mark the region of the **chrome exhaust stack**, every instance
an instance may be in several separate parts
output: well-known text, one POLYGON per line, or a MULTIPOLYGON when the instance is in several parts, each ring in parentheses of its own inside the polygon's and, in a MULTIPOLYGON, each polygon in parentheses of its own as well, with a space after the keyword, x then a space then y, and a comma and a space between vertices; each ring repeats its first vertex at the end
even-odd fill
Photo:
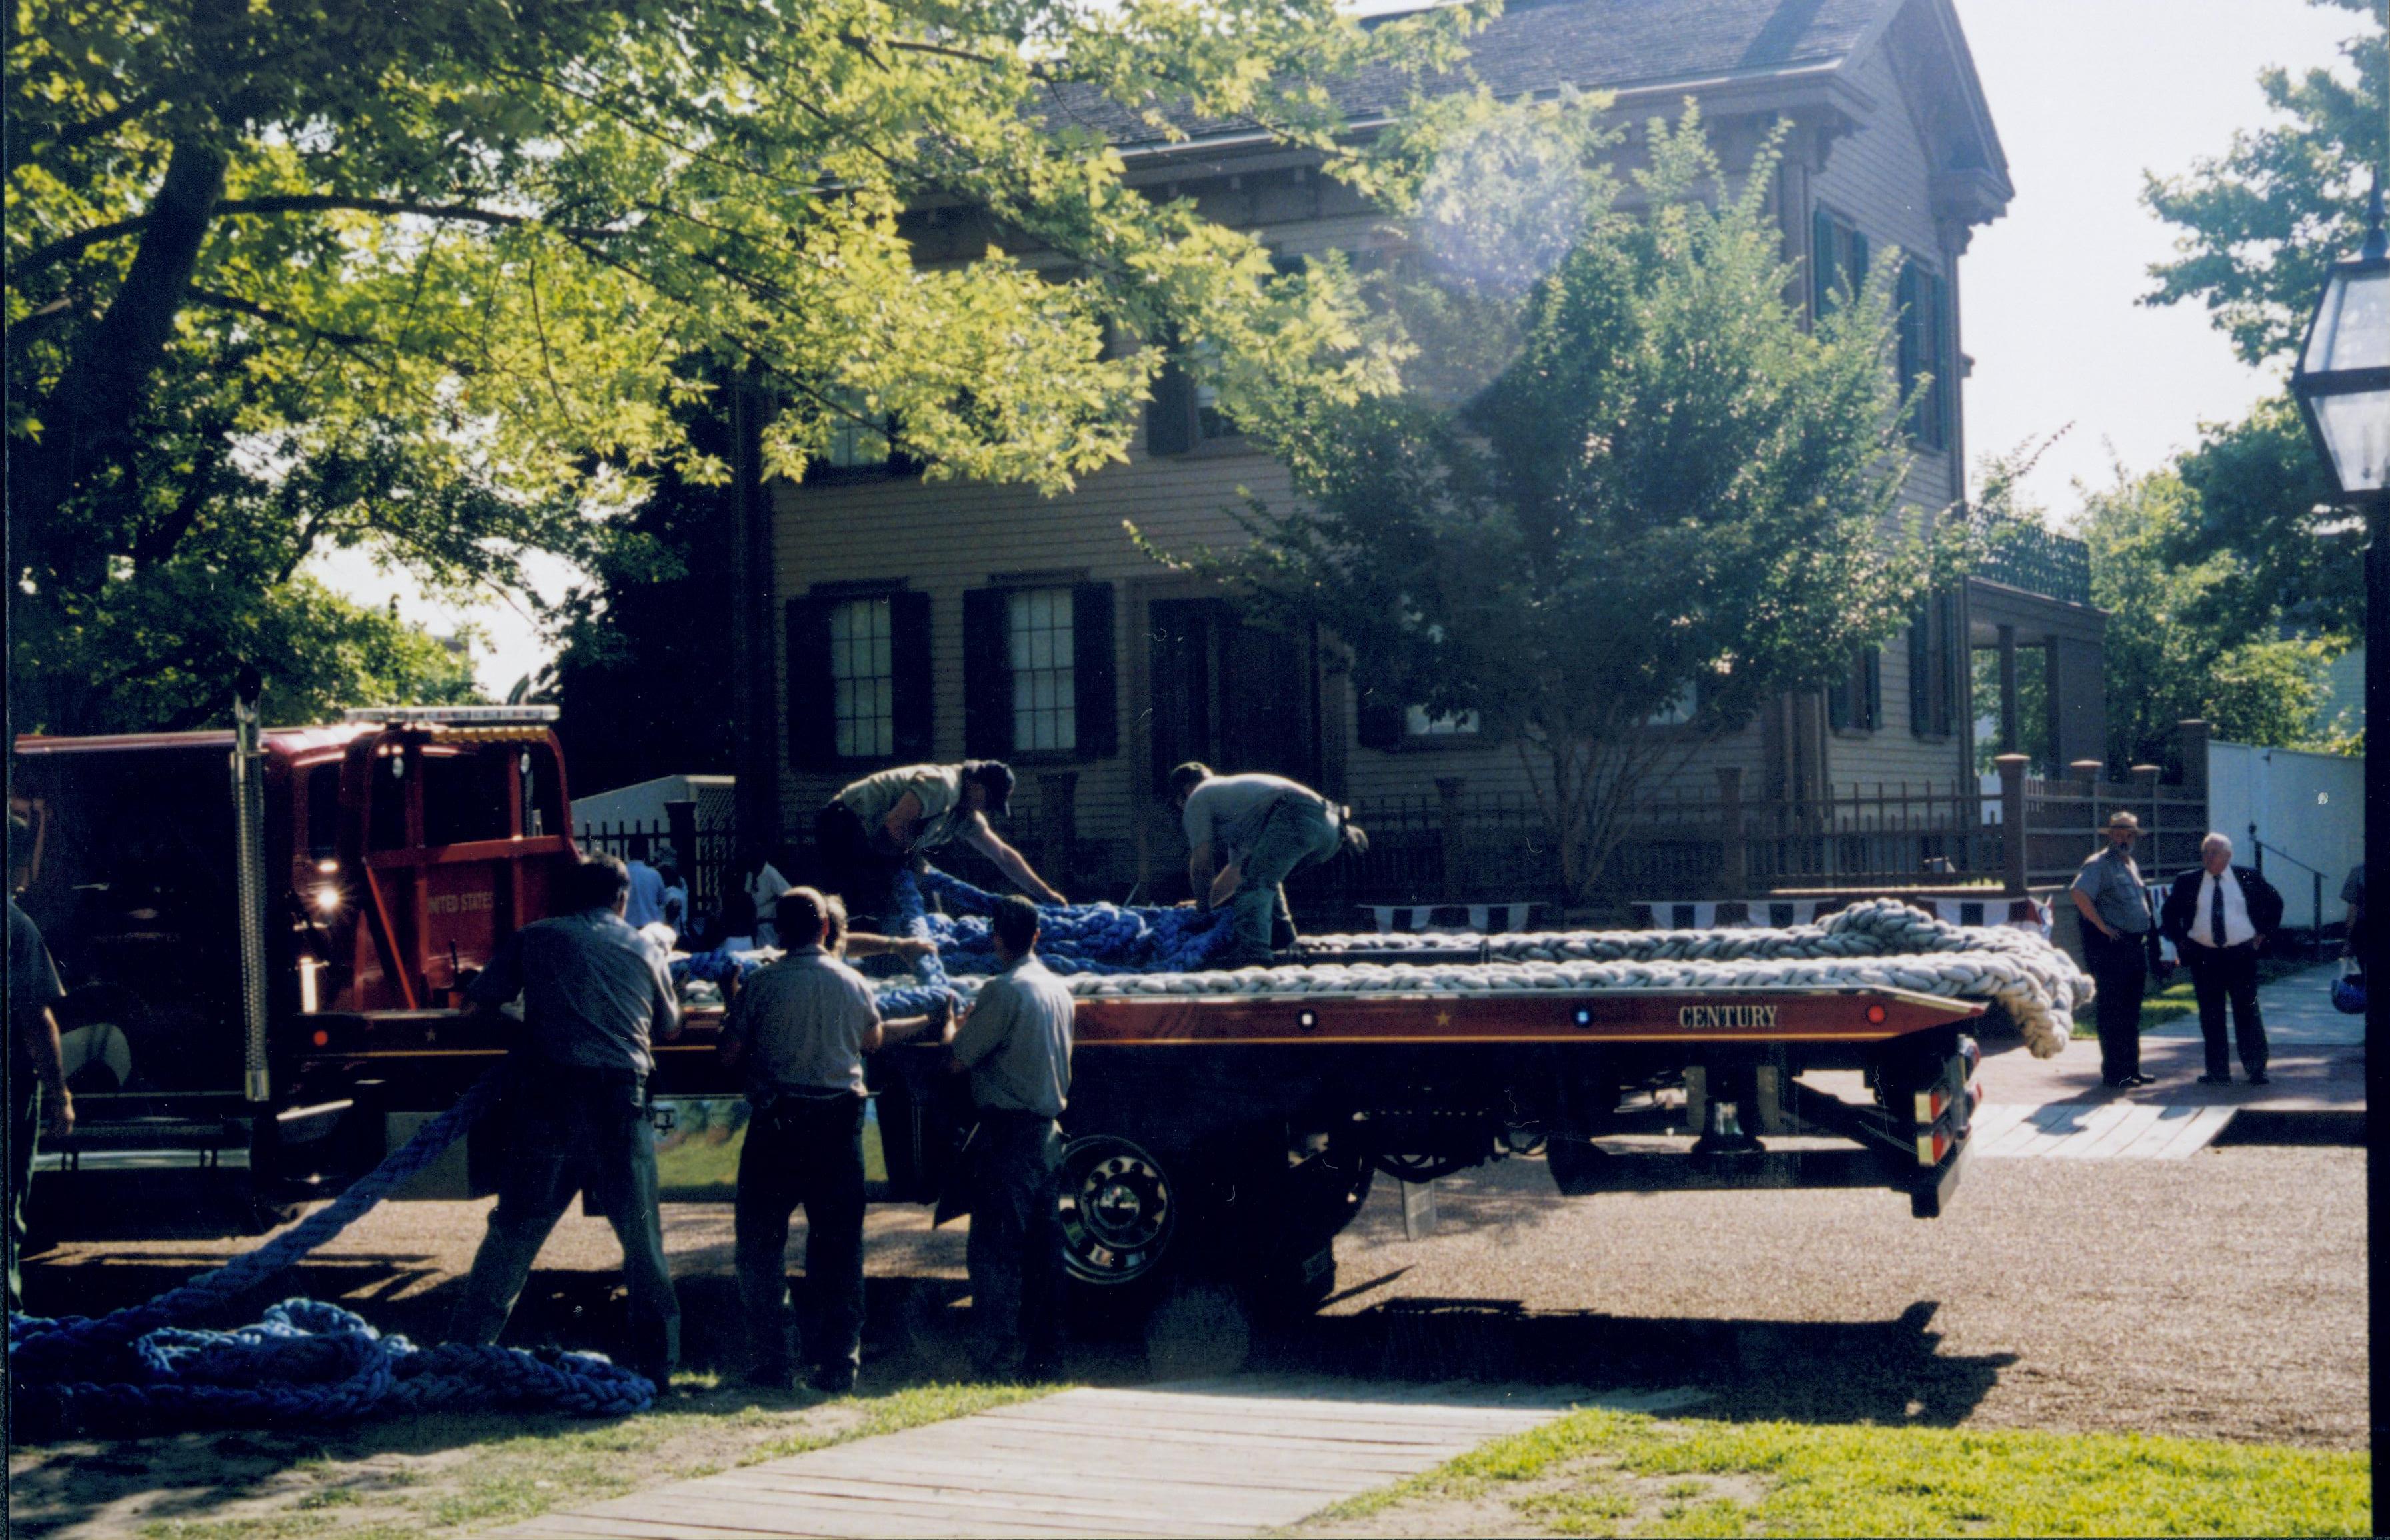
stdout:
POLYGON ((260 712, 263 680, 254 666, 245 666, 236 686, 233 712, 235 727, 231 768, 235 820, 238 939, 244 1021, 244 1096, 251 1103, 265 1103, 271 1096, 267 1054, 270 999, 266 953, 267 892, 262 728, 260 712))

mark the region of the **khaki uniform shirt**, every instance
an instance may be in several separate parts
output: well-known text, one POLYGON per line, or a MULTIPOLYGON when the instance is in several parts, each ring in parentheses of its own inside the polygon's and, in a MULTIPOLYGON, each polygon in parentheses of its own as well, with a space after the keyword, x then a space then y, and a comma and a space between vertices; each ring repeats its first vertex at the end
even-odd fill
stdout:
POLYGON ((2126 934, 2140 934, 2153 928, 2145 884, 2133 858, 2112 844, 2087 859, 2071 887, 2088 896, 2103 923, 2126 934))
POLYGON ((1021 959, 981 988, 971 1010, 951 1044, 956 1060, 970 1067, 973 1100, 983 1110, 1027 1112, 1059 1118, 1067 1101, 1074 1002, 1067 987, 1033 955, 1021 959))
POLYGON ((887 817, 907 791, 914 793, 922 809, 906 854, 937 848, 952 841, 970 816, 958 765, 916 764, 881 771, 849 785, 839 793, 839 801, 854 812, 875 841, 882 837, 887 817))

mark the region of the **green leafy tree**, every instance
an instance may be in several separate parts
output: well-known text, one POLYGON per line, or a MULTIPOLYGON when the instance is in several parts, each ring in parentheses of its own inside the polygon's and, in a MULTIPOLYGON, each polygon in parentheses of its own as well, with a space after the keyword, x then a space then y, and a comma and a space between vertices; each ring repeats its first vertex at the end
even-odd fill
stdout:
POLYGON ((2184 564, 2171 555, 2200 518, 2197 497, 2179 474, 2170 470, 2126 479, 2088 498, 2083 533, 2090 552, 2093 602, 2110 613, 2104 638, 2110 764, 2165 764, 2179 720, 2204 717, 2221 739, 2270 746, 2298 746, 2313 738, 2312 721, 2323 692, 2322 672, 2336 646, 2319 639, 2282 639, 2269 627, 2253 634, 2235 618, 2242 605, 2231 594, 2251 581, 2245 569, 2228 553, 2184 564))
POLYGON ((2179 227, 2175 259, 2154 265, 2149 303, 2203 302, 2245 362, 2255 365, 2283 357, 2296 347, 2330 264, 2356 250, 2362 239, 2365 193, 2390 147, 2390 47, 2384 46, 2390 0, 2309 0, 2360 16, 2371 23, 2343 45, 2347 76, 2319 68, 2295 78, 2279 66, 2262 71, 2258 79, 2269 108, 2288 121, 2236 135, 2224 155, 2200 159, 2184 176, 2147 176, 2144 198, 2159 217, 2179 227))
POLYGON ((644 477, 666 467, 702 481, 724 468, 687 442, 675 409, 728 370, 757 370, 791 404, 765 430, 770 468, 791 476, 839 423, 893 418, 930 473, 1026 481, 1054 491, 1122 455, 1158 355, 1150 340, 1175 323, 1247 360, 1229 394, 1279 388, 1350 397, 1384 371, 1349 296, 1318 280, 1276 280, 1256 243, 1126 186, 1122 160, 1077 120, 1099 97, 1161 121, 1244 119, 1326 149, 1341 171, 1366 179, 1313 78, 1444 58, 1469 18, 1450 11, 1364 30, 1325 0, 1135 0, 1098 8, 1042 0, 26 0, 6 11, 5 105, 9 572, 19 721, 71 727, 108 662, 83 650, 87 636, 186 579, 164 569, 240 572, 222 553, 280 538, 233 525, 276 501, 295 466, 376 459, 389 484, 313 541, 367 545, 436 585, 520 585, 521 552, 602 550, 644 477), (918 262, 911 212, 935 205, 945 222, 942 259, 918 262))
POLYGON ((2262 401, 2240 422, 2207 426, 2199 443, 2177 460, 2177 469, 2195 503, 2196 516, 2176 531, 2165 550, 2166 558, 2192 566, 2218 556, 2229 559, 2242 576, 2212 593, 2205 617, 2250 636, 2269 633, 2285 621, 2303 632, 2335 638, 2352 638, 2362 630, 2364 612, 2362 561, 2352 542, 2333 534, 2347 522, 2295 405, 2284 395, 2262 401))
POLYGON ((1845 676, 1855 652, 1897 635, 1929 588, 1930 541, 1900 507, 1903 408, 1890 358, 1896 256, 1807 330, 1767 205, 1774 146, 1740 182, 1725 174, 1690 108, 1677 127, 1654 120, 1630 199, 1604 161, 1613 137, 1591 126, 1598 100, 1498 109, 1481 100, 1450 107, 1415 131, 1433 148, 1401 191, 1420 255, 1389 269, 1380 292, 1414 348, 1399 395, 1307 405, 1261 428, 1294 474, 1300 505, 1250 507, 1246 548, 1190 554, 1184 564, 1224 579, 1266 621, 1323 623, 1352 648, 1356 684, 1436 715, 1469 712, 1512 737, 1575 896, 1590 892, 1622 838, 1632 795, 1782 693, 1845 676), (1691 731, 1652 732, 1647 725, 1691 687, 1698 706, 1691 731))
MULTIPOLYGON (((2224 155, 2199 160, 2185 175, 2148 178, 2145 198, 2153 211, 2178 228, 2177 257, 2154 266, 2148 304, 2202 303, 2244 361, 2254 365, 2281 365, 2295 351, 2331 263, 2355 251, 2362 240, 2365 194, 2390 148, 2390 8, 2384 0, 2311 0, 2351 12, 2366 21, 2344 45, 2345 71, 2314 70, 2296 77, 2278 67, 2259 74, 2267 102, 2282 119, 2269 127, 2236 134, 2224 155)), ((2156 554, 2192 569, 2217 556, 2229 558, 2247 581, 2212 586, 2201 603, 2217 623, 2238 623, 2245 638, 2268 635, 2281 620, 2329 641, 2356 635, 2362 619, 2360 562, 2349 545, 2321 534, 2337 518, 2328 482, 2297 412, 2285 393, 2260 402, 2242 421, 2207 426, 2200 444, 2178 462, 2199 517, 2179 521, 2156 554)))

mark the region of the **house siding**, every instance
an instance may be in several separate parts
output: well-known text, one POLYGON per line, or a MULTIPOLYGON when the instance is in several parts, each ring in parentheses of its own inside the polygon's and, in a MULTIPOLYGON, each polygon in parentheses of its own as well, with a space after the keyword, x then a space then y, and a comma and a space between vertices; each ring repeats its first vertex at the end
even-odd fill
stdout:
MULTIPOLYGON (((1856 225, 1879 256, 1894 248, 1934 268, 1949 280, 1956 311, 1958 254, 1945 245, 1931 207, 1931 160, 1908 96, 1882 41, 1846 66, 1857 89, 1877 101, 1878 109, 1856 132, 1836 142, 1824 166, 1808 179, 1813 201, 1856 225)), ((1960 737, 1919 737, 1910 730, 1912 692, 1908 639, 1904 634, 1885 645, 1882 661, 1882 726, 1874 731, 1829 732, 1828 778, 1834 783, 1950 783, 1963 774, 1960 737)), ((1902 492, 1904 505, 1929 520, 1964 498, 1964 483, 1956 431, 1943 451, 1918 447, 1902 492)), ((1954 422, 1963 417, 1964 378, 1952 381, 1950 410, 1954 422)))
MULTIPOLYGON (((933 757, 950 762, 965 755, 963 594, 1006 573, 1051 572, 1056 582, 1112 582, 1119 751, 1107 758, 1048 762, 1015 755, 1017 808, 1039 814, 1047 802, 1043 775, 1074 771, 1075 829, 1085 863, 1112 885, 1169 872, 1184 859, 1172 824, 1151 789, 1151 740, 1147 725, 1147 603, 1203 590, 1143 556, 1123 528, 1132 521, 1165 551, 1236 544, 1245 538, 1231 512, 1253 496, 1281 503, 1291 495, 1287 472, 1271 459, 1232 442, 1183 456, 1148 457, 1140 436, 1126 462, 1086 478, 1076 492, 1050 499, 1022 488, 895 480, 774 487, 775 650, 781 700, 788 699, 786 642, 777 608, 823 584, 895 583, 931 597, 933 757)), ((1739 767, 1747 799, 1798 786, 1949 785, 1965 774, 1965 734, 1921 738, 1911 732, 1908 646, 1897 635, 1882 650, 1882 725, 1874 731, 1830 731, 1815 699, 1772 713, 1779 726, 1752 725, 1691 751, 1672 783, 1690 791, 1715 791, 1720 768, 1739 767)), ((1929 155, 1882 44, 1845 67, 1874 108, 1857 131, 1835 139, 1819 168, 1788 172, 1779 189, 1790 252, 1805 253, 1810 208, 1822 203, 1858 226, 1878 251, 1897 246, 1939 268, 1958 306, 1957 250, 1945 244, 1931 210, 1929 155)), ((1359 807, 1436 797, 1438 778, 1461 777, 1467 798, 1525 798, 1531 786, 1512 741, 1378 750, 1358 743, 1352 683, 1330 660, 1320 668, 1321 785, 1359 807)), ((1282 151, 1275 164, 1228 186, 1224 163, 1181 173, 1209 216, 1249 229, 1289 253, 1366 248, 1385 238, 1383 222, 1330 178, 1287 172, 1282 151)), ((1930 517, 1960 499, 1961 379, 1952 381, 1950 450, 1919 452, 1905 486, 1905 503, 1930 517)), ((783 828, 797 831, 852 773, 791 767, 785 727, 777 749, 783 828)), ((1963 722, 1965 670, 1954 681, 1963 722)))

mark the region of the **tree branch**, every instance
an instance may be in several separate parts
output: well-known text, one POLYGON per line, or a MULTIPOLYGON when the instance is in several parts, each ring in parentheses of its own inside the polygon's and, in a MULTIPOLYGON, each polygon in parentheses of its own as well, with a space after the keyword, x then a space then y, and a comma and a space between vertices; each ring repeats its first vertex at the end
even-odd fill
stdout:
POLYGON ((205 306, 243 314, 313 337, 361 351, 393 346, 387 340, 365 334, 320 327, 242 297, 195 286, 188 291, 191 301, 205 306))
MULTIPOLYGON (((257 215, 342 210, 390 215, 408 215, 502 227, 541 226, 581 238, 618 238, 623 233, 598 226, 552 225, 542 215, 508 213, 469 204, 427 202, 415 199, 330 194, 289 194, 217 200, 212 212, 217 215, 257 215)), ((18 283, 59 262, 72 258, 94 245, 147 229, 151 216, 143 214, 95 226, 59 237, 33 250, 9 271, 9 282, 18 283)))

